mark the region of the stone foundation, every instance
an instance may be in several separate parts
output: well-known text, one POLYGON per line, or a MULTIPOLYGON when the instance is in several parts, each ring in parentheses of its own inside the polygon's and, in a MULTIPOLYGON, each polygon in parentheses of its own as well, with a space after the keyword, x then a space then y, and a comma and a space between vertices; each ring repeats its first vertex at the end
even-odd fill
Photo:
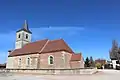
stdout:
POLYGON ((43 74, 44 76, 44 74, 48 75, 59 74, 93 74, 97 72, 97 69, 1 69, 0 72, 4 72, 17 73, 22 73, 35 74, 43 74))

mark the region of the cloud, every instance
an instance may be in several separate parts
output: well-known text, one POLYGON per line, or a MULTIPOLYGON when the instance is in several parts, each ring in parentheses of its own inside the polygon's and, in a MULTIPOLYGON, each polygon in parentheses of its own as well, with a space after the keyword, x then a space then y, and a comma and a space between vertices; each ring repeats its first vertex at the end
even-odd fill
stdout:
POLYGON ((43 30, 47 30, 56 31, 62 31, 75 30, 84 30, 86 28, 82 27, 63 27, 65 26, 59 27, 60 26, 56 27, 48 26, 50 27, 43 28, 43 30))
POLYGON ((33 38, 36 39, 41 38, 39 39, 44 38, 49 38, 50 37, 59 38, 64 37, 62 38, 66 37, 70 37, 74 36, 78 34, 80 34, 81 30, 82 31, 86 29, 83 27, 53 27, 49 26, 51 27, 39 28, 33 28, 31 29, 33 33, 33 38))

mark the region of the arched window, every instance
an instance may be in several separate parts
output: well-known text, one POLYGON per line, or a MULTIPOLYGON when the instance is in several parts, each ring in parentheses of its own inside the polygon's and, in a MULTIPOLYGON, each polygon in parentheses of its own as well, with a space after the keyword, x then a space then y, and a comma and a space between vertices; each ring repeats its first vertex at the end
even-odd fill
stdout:
POLYGON ((64 60, 65 56, 64 52, 62 55, 62 59, 64 60))
POLYGON ((19 39, 21 35, 19 33, 18 37, 19 39))
POLYGON ((49 56, 48 58, 48 62, 49 64, 53 64, 54 60, 53 56, 49 56))
POLYGON ((28 39, 28 34, 26 34, 26 39, 28 39))
POLYGON ((27 64, 29 67, 30 63, 30 58, 27 58, 27 64))
POLYGON ((19 58, 18 65, 21 66, 21 58, 19 58))
POLYGON ((62 60, 65 60, 65 52, 62 52, 62 60))

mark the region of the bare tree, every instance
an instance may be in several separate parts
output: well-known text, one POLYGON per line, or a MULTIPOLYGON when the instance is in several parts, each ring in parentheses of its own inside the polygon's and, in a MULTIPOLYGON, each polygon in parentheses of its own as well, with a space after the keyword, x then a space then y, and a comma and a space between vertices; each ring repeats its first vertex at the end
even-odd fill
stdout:
POLYGON ((119 56, 118 52, 119 48, 118 47, 118 42, 115 40, 113 40, 112 43, 112 47, 110 51, 109 50, 110 56, 110 58, 113 59, 117 59, 118 61, 119 57, 118 54, 119 56))

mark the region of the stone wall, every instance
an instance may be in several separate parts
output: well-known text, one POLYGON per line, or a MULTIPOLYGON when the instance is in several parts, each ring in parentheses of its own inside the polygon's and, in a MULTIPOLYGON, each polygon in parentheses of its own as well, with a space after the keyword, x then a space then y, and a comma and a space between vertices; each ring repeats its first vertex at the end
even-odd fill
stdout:
POLYGON ((79 68, 84 68, 84 61, 82 58, 81 61, 70 61, 71 59, 72 54, 64 51, 60 51, 58 52, 52 52, 48 53, 36 54, 23 55, 19 56, 8 57, 7 64, 6 68, 9 69, 64 69, 79 68), (51 56, 53 57, 53 64, 49 64, 48 57, 51 56), (30 63, 28 66, 27 62, 28 64, 28 58, 30 58, 30 63), (19 59, 21 59, 21 64, 18 63, 20 63, 19 59))
POLYGON ((97 72, 97 69, 1 69, 0 72, 6 72, 17 73, 21 73, 34 74, 40 74, 45 75, 43 74, 51 75, 56 74, 57 75, 62 74, 60 75, 65 74, 93 74, 97 72))
MULTIPOLYGON (((8 57, 7 64, 6 68, 9 69, 70 69, 71 67, 70 65, 71 53, 69 53, 64 51, 61 51, 57 52, 46 53, 40 54, 33 54, 25 55, 10 57, 8 57), (53 64, 51 65, 52 64, 48 64, 48 58, 49 56, 53 56, 54 58, 53 64), (27 58, 30 58, 30 64, 28 67, 27 62, 27 58), (19 65, 19 59, 21 59, 21 65, 19 65)), ((81 65, 78 63, 79 67, 79 69, 81 65)))
POLYGON ((56 52, 46 53, 40 54, 40 65, 39 69, 65 69, 63 68, 67 69, 65 68, 70 69, 70 64, 69 63, 71 58, 71 54, 63 51, 59 51, 61 52, 56 52), (53 56, 54 57, 54 61, 52 65, 50 64, 48 64, 48 58, 49 56, 53 56))
POLYGON ((72 69, 79 68, 84 68, 84 62, 83 57, 81 57, 81 61, 70 61, 70 64, 72 69))

